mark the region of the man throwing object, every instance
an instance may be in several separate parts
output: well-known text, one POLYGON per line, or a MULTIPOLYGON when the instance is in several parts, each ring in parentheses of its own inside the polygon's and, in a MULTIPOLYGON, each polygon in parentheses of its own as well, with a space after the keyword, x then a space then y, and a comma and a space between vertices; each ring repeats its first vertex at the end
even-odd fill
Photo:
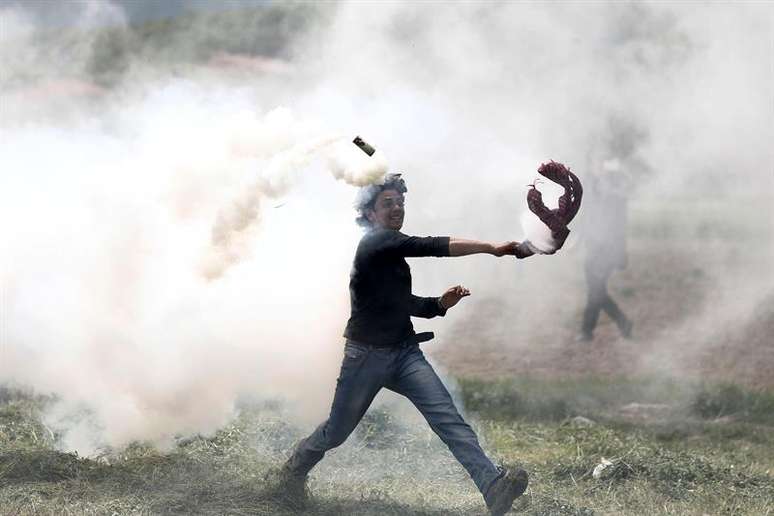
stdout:
POLYGON ((372 185, 361 189, 357 202, 358 223, 366 228, 355 255, 350 281, 351 315, 346 327, 344 356, 329 417, 309 436, 298 443, 280 474, 283 489, 298 501, 304 500, 307 474, 323 457, 326 452, 342 444, 355 428, 379 391, 386 388, 407 397, 420 411, 431 427, 469 474, 479 490, 492 514, 503 515, 527 488, 528 474, 522 469, 497 468, 483 451, 474 432, 458 412, 449 393, 417 345, 432 338, 432 333, 415 333, 410 317, 432 318, 443 315, 470 292, 462 286, 451 287, 439 297, 420 297, 412 294, 410 269, 405 257, 437 257, 488 254, 498 257, 511 256, 522 258, 529 254, 516 241, 497 244, 446 237, 414 237, 401 233, 405 213, 404 194, 407 189, 399 174, 388 174, 383 185, 372 185))

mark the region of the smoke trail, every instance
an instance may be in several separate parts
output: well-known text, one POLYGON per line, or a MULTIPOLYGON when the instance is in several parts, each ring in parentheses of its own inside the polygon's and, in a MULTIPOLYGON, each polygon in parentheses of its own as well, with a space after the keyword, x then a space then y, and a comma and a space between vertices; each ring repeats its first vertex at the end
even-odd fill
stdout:
MULTIPOLYGON (((231 203, 219 211, 212 229, 211 248, 202 265, 203 275, 210 280, 220 278, 227 268, 239 262, 248 252, 250 234, 259 223, 261 210, 266 200, 286 196, 296 181, 296 174, 306 168, 315 157, 324 157, 328 167, 334 177, 352 186, 362 186, 382 180, 388 169, 386 158, 380 150, 371 157, 359 152, 347 139, 335 135, 309 136, 288 110, 278 108, 268 114, 261 130, 265 135, 280 132, 299 136, 290 137, 286 148, 269 147, 274 154, 263 157, 257 178, 233 199, 231 203), (309 141, 298 141, 300 136, 309 141)), ((249 154, 265 145, 258 145, 252 149, 241 148, 240 152, 249 154)))

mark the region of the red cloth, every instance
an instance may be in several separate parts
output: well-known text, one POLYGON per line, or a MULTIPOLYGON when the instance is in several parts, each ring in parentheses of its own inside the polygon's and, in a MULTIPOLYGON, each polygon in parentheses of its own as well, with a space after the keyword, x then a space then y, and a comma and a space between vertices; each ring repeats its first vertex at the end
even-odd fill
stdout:
POLYGON ((565 192, 559 199, 557 208, 552 210, 546 207, 543 202, 541 192, 533 185, 527 196, 528 208, 552 231, 552 236, 557 243, 557 249, 561 248, 570 232, 567 226, 576 215, 580 207, 583 191, 582 186, 577 176, 561 163, 551 161, 540 165, 538 170, 539 174, 563 187, 565 192))

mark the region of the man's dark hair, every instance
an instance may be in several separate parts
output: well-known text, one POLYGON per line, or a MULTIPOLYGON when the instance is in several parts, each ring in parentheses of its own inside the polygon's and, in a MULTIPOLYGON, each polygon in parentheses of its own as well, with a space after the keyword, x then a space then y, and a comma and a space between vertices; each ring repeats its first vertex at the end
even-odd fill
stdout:
POLYGON ((375 184, 362 187, 359 192, 355 204, 355 208, 359 214, 355 222, 362 227, 371 229, 372 225, 371 221, 367 217, 367 211, 373 209, 377 197, 382 191, 389 190, 396 190, 400 195, 408 191, 404 181, 401 177, 401 174, 386 174, 383 184, 375 184))

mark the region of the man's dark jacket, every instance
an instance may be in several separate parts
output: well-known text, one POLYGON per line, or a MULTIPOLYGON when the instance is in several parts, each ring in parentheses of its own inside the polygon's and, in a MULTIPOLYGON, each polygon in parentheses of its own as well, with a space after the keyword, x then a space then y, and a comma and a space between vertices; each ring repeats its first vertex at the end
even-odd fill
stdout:
POLYGON ((399 345, 415 334, 410 316, 429 318, 445 315, 446 311, 439 305, 437 297, 418 297, 411 294, 411 273, 405 257, 449 256, 449 237, 422 237, 408 236, 398 231, 386 229, 372 229, 365 234, 359 243, 354 260, 350 280, 351 314, 344 333, 347 339, 375 346, 386 347, 399 345))

